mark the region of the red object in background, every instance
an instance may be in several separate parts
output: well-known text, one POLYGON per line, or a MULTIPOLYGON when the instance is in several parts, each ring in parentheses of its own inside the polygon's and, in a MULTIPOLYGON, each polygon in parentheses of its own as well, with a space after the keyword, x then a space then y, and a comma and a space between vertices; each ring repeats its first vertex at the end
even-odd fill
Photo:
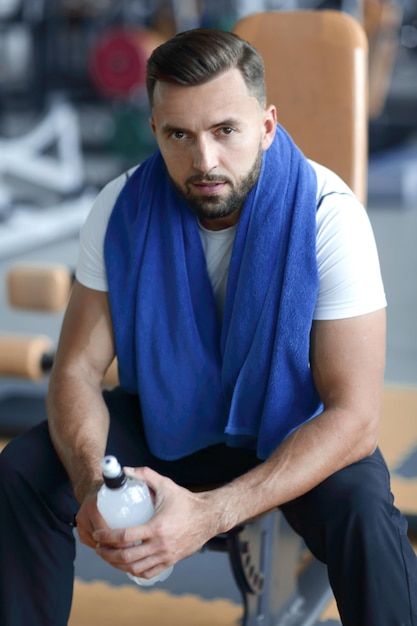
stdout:
POLYGON ((136 93, 145 90, 146 70, 146 62, 153 50, 165 40, 158 33, 138 28, 120 28, 108 30, 100 36, 94 45, 90 54, 89 65, 90 72, 93 82, 104 95, 120 99, 127 99, 136 93))

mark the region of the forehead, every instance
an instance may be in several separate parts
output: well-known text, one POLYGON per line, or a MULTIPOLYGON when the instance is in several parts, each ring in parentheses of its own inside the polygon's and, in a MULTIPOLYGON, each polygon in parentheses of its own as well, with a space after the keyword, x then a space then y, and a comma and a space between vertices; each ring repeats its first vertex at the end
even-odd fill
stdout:
POLYGON ((201 118, 214 116, 220 118, 243 117, 253 113, 259 113, 260 107, 258 100, 249 92, 242 75, 238 69, 234 68, 224 73, 210 81, 201 85, 188 87, 180 86, 164 82, 158 82, 155 88, 152 114, 155 120, 181 126, 181 119, 201 118))

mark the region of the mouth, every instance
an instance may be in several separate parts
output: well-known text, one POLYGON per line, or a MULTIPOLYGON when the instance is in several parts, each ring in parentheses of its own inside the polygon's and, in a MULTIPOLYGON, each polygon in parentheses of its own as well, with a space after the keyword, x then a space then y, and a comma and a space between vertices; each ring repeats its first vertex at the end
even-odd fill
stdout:
POLYGON ((226 187, 227 183, 224 181, 202 181, 193 183, 193 187, 198 190, 201 194, 205 195, 209 195, 218 193, 226 187))

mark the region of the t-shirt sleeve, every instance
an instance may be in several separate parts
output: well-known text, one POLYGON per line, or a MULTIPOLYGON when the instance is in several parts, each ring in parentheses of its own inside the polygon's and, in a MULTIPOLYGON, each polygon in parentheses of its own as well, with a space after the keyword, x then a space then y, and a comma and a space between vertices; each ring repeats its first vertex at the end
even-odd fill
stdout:
POLYGON ((75 275, 78 282, 89 288, 100 291, 108 291, 108 285, 105 267, 104 256, 104 240, 110 216, 117 198, 126 180, 126 175, 124 174, 106 185, 98 195, 94 203, 80 232, 78 254, 78 258, 75 275))
POLYGON ((349 194, 331 193, 321 199, 317 215, 317 256, 319 276, 319 290, 314 319, 319 320, 339 319, 357 316, 375 311, 386 306, 386 300, 375 239, 369 218, 365 209, 355 197, 349 194))

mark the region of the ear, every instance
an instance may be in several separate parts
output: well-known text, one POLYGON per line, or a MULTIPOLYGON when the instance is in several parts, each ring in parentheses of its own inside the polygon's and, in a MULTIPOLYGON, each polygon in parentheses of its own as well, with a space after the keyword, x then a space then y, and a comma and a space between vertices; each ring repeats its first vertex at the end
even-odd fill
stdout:
POLYGON ((276 131, 277 122, 277 118, 276 107, 273 105, 269 105, 264 112, 263 128, 262 145, 262 149, 265 150, 269 148, 274 138, 276 131))
POLYGON ((153 118, 152 116, 149 120, 151 128, 153 133, 156 134, 156 128, 155 123, 153 118))

